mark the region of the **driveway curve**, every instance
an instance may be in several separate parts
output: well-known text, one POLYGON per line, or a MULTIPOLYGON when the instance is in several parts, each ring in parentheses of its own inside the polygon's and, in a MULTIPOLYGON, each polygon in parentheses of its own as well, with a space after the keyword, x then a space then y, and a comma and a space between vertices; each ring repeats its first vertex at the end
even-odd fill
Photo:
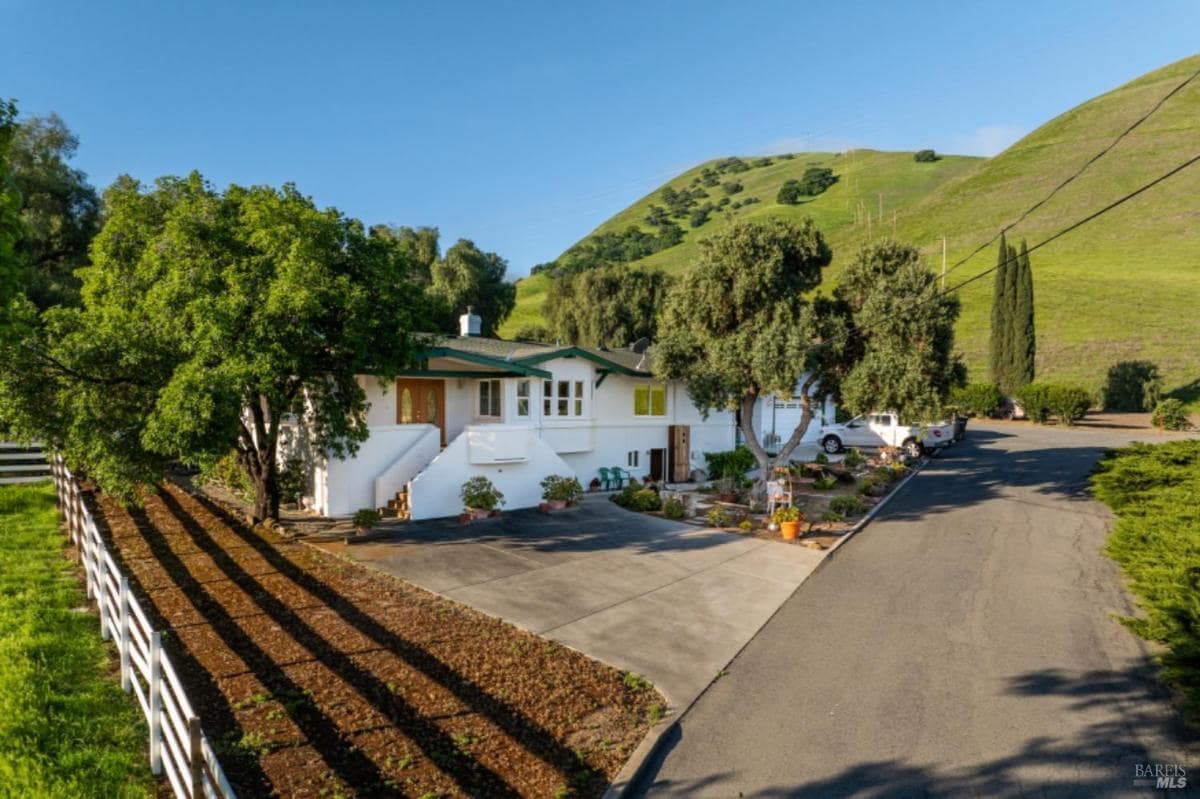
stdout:
POLYGON ((1101 553, 1111 516, 1085 493, 1087 474, 1104 449, 1136 438, 1127 431, 1064 430, 998 423, 973 428, 967 442, 937 458, 868 526, 793 595, 682 719, 637 787, 637 794, 655 797, 1114 796, 1162 795, 1136 783, 1136 764, 1182 764, 1192 784, 1200 780, 1194 738, 1181 729, 1151 666, 1148 649, 1113 618, 1134 612, 1117 570, 1101 553))

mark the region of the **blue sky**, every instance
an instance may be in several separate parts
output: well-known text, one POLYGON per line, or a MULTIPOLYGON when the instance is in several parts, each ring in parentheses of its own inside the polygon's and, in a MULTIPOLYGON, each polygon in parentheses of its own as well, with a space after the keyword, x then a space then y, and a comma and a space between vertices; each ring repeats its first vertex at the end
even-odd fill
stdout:
POLYGON ((860 146, 992 154, 1063 110, 1137 76, 1195 52, 1200 15, 1197 2, 916 3, 514 2, 79 2, 0 0, 0 95, 17 99, 23 114, 59 113, 82 139, 76 163, 102 188, 123 172, 144 180, 197 169, 217 185, 294 182, 306 193, 366 222, 438 226, 445 246, 464 236, 508 259, 513 277, 555 256, 606 218, 680 170, 715 156, 860 146))

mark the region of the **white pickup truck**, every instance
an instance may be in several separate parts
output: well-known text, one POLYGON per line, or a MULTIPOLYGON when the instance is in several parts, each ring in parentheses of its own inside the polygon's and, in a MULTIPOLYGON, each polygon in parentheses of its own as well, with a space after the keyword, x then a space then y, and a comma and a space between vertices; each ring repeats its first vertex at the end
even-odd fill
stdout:
POLYGON ((947 446, 954 441, 956 430, 955 422, 940 422, 921 425, 902 425, 896 413, 878 413, 856 417, 845 423, 821 426, 819 439, 821 446, 827 453, 834 454, 847 447, 868 448, 878 448, 890 446, 900 447, 913 457, 947 446))

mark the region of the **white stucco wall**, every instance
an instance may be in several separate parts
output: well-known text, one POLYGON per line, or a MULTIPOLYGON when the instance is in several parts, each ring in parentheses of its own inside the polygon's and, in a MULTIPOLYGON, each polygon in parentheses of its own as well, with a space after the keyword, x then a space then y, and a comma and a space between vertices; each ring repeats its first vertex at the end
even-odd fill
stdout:
POLYGON ((506 498, 502 510, 536 507, 542 501, 540 481, 549 475, 575 476, 570 467, 540 438, 532 427, 519 428, 505 425, 481 425, 471 427, 447 446, 409 485, 410 516, 415 520, 455 516, 464 509, 459 492, 464 482, 474 475, 486 476, 506 498), (522 447, 506 446, 508 452, 522 451, 524 459, 518 462, 496 463, 482 463, 477 461, 488 459, 487 451, 492 440, 490 433, 502 438, 522 436, 522 447), (479 440, 472 445, 472 435, 479 433, 479 440))
POLYGON ((317 483, 315 510, 324 515, 336 517, 351 515, 358 509, 375 507, 375 478, 416 443, 428 429, 425 425, 397 425, 373 427, 369 437, 360 447, 356 455, 346 460, 330 458, 314 472, 317 483))

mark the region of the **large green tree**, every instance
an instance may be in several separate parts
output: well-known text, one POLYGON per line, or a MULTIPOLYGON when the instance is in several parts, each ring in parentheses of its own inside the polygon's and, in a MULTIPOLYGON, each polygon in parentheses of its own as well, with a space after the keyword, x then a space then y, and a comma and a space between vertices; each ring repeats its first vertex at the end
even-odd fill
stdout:
POLYGON ((818 368, 830 349, 837 350, 846 343, 826 328, 829 316, 821 312, 826 303, 815 304, 807 296, 820 285, 822 270, 831 261, 831 249, 810 219, 800 223, 770 220, 759 222, 736 222, 720 234, 703 242, 699 260, 685 279, 671 289, 659 327, 659 339, 654 358, 654 371, 664 378, 686 380, 690 397, 704 413, 717 409, 738 410, 741 433, 760 466, 760 485, 776 463, 785 462, 800 441, 813 417, 812 391, 819 383, 822 371, 818 368), (773 394, 790 398, 798 387, 803 411, 799 425, 773 458, 766 452, 758 438, 753 415, 758 398, 773 394), (798 381, 807 370, 809 376, 798 386, 798 381))
POLYGON ((851 352, 845 376, 839 381, 841 400, 848 409, 861 413, 877 410, 897 410, 907 420, 919 422, 937 417, 950 390, 965 380, 965 369, 954 351, 954 325, 960 310, 959 297, 939 291, 937 276, 921 262, 917 248, 890 240, 863 247, 839 278, 835 296, 845 302, 851 317, 856 350, 851 352))
POLYGON ((25 230, 17 248, 25 267, 25 293, 39 309, 62 304, 78 304, 80 282, 74 271, 88 263, 88 247, 100 224, 98 195, 84 173, 68 164, 78 148, 78 139, 55 113, 45 117, 32 117, 19 121, 12 144, 11 163, 13 178, 22 198, 21 215, 25 230))
POLYGON ((457 317, 470 305, 482 319, 482 335, 492 336, 512 311, 516 298, 515 284, 505 281, 507 262, 495 253, 481 251, 472 241, 461 239, 446 251, 445 256, 432 263, 430 294, 445 310, 449 317, 443 325, 443 329, 455 329, 457 317))
POLYGON ((769 220, 737 222, 702 245, 701 257, 687 278, 671 290, 660 326, 660 341, 655 353, 655 371, 664 378, 686 380, 690 397, 703 410, 738 410, 740 429, 759 466, 759 488, 776 464, 787 462, 814 419, 814 408, 828 392, 864 409, 890 409, 915 418, 938 410, 951 385, 961 380, 962 368, 952 351, 957 301, 939 294, 934 274, 920 264, 915 248, 887 243, 864 249, 843 277, 843 284, 832 299, 814 295, 832 253, 811 219, 800 223, 769 220), (800 396, 801 419, 773 457, 761 446, 753 419, 757 399, 769 394, 789 397, 800 396))
POLYGON ((550 284, 544 312, 549 324, 549 337, 567 343, 589 346, 623 347, 641 338, 656 339, 656 323, 666 296, 669 280, 662 272, 617 265, 591 269, 575 274, 564 274, 550 284))
POLYGON ((0 410, 26 433, 48 440, 106 489, 129 497, 158 478, 168 460, 207 464, 233 450, 256 488, 255 519, 278 517, 277 461, 284 429, 296 421, 306 428, 317 451, 337 456, 352 452, 367 437, 365 393, 355 376, 369 373, 389 381, 412 360, 423 293, 411 282, 412 267, 397 248, 333 209, 321 210, 292 186, 214 189, 195 173, 186 178, 164 178, 148 191, 131 178, 119 178, 104 195, 104 226, 92 244, 92 266, 82 270, 82 308, 56 307, 44 314, 44 325, 0 356, 0 410))
POLYGON ((1020 275, 1020 264, 1017 250, 1006 242, 1003 232, 1000 237, 994 280, 990 344, 990 364, 992 379, 1006 395, 1010 395, 1028 382, 1022 380, 1024 355, 1022 326, 1018 322, 1018 311, 1020 275))

